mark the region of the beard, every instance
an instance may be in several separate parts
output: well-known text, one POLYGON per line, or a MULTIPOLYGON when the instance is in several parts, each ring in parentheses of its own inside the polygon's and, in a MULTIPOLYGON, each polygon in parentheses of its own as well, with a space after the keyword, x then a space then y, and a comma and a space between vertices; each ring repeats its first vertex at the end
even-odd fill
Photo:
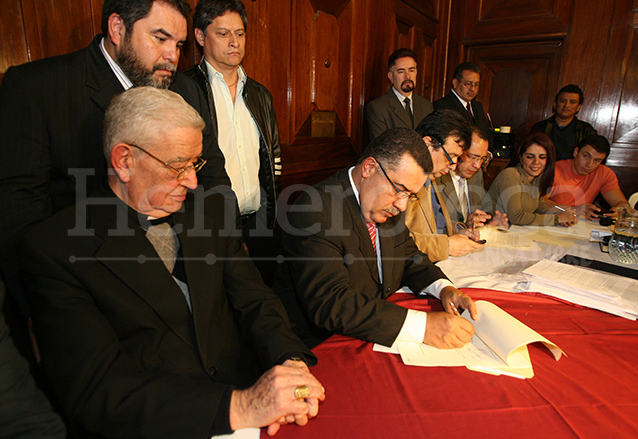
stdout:
POLYGON ((414 83, 412 80, 408 79, 404 80, 401 85, 401 90, 406 93, 413 91, 414 87, 414 83))
POLYGON ((116 56, 116 60, 125 74, 135 87, 146 86, 150 86, 161 89, 168 89, 173 82, 176 68, 172 63, 158 63, 153 66, 152 70, 147 69, 137 55, 132 47, 129 34, 126 36, 121 50, 116 56), (154 72, 158 70, 167 70, 171 72, 171 76, 165 76, 159 79, 153 76, 154 72))

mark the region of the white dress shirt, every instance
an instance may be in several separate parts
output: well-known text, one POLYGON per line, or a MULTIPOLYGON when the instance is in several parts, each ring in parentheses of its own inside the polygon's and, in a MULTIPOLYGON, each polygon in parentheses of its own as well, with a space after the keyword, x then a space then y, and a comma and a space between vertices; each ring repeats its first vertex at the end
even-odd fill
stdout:
POLYGON ((225 159, 225 168, 231 182, 231 186, 237 197, 240 213, 245 214, 256 212, 260 206, 260 191, 259 170, 260 166, 259 147, 259 130, 243 99, 242 93, 247 77, 242 67, 238 67, 238 80, 234 103, 229 88, 222 74, 215 70, 206 60, 206 65, 214 99, 218 130, 218 142, 225 159))

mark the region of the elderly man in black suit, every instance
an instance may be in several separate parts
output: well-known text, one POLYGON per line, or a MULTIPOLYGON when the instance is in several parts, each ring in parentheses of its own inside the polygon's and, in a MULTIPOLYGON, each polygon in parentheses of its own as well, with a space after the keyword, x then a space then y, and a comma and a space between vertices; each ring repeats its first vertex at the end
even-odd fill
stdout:
MULTIPOLYGON (((176 70, 182 45, 187 36, 187 21, 191 8, 185 0, 104 0, 102 14, 102 34, 97 36, 88 47, 74 53, 41 60, 7 69, 0 90, 0 123, 2 159, 0 163, 0 204, 3 208, 0 218, 0 262, 10 291, 14 293, 18 285, 14 254, 15 245, 26 230, 89 194, 106 173, 107 165, 102 153, 102 127, 105 111, 114 96, 133 86, 149 85, 174 90, 200 112, 206 121, 210 120, 205 96, 194 83, 176 70)), ((224 170, 224 160, 210 127, 204 131, 204 156, 209 165, 201 172, 200 183, 207 188, 230 184, 224 170)))
POLYGON ((477 318, 476 307, 472 300, 453 285, 425 254, 419 252, 405 225, 402 213, 425 182, 432 167, 432 160, 422 138, 413 130, 405 128, 390 129, 375 139, 363 153, 357 165, 343 170, 302 194, 290 209, 287 222, 283 227, 282 249, 285 259, 277 276, 274 289, 282 298, 296 331, 309 346, 314 346, 334 332, 390 346, 397 340, 421 342, 442 348, 458 348, 469 342, 473 333, 473 324, 455 314, 457 308, 470 309, 473 319, 477 318), (384 300, 402 286, 408 286, 419 298, 429 294, 441 299, 445 312, 424 313, 406 309, 384 300))
POLYGON ((470 62, 466 62, 460 64, 456 67, 452 81, 452 87, 449 93, 442 98, 434 102, 434 109, 439 110, 446 109, 455 111, 462 115, 471 125, 476 125, 489 135, 489 129, 488 124, 483 106, 476 98, 480 87, 481 69, 478 65, 470 62))
POLYGON ((413 92, 416 83, 417 73, 417 54, 410 49, 401 48, 391 54, 388 61, 388 78, 392 84, 390 88, 385 94, 369 103, 366 110, 369 129, 369 135, 370 141, 388 129, 401 127, 406 128, 415 128, 421 120, 434 110, 431 102, 413 92))
POLYGON ((63 410, 83 437, 204 438, 243 428, 268 426, 269 433, 274 434, 282 424, 293 422, 303 425, 318 412, 318 402, 325 397, 322 386, 310 373, 306 364, 317 360, 292 331, 279 298, 265 286, 239 240, 220 233, 224 225, 225 195, 209 194, 203 202, 212 204, 209 217, 201 206, 195 212, 188 191, 197 188, 197 173, 207 163, 202 157, 202 132, 205 122, 177 93, 141 86, 115 97, 106 113, 104 149, 111 168, 107 179, 90 198, 57 214, 28 232, 21 249, 21 264, 45 372, 63 410))

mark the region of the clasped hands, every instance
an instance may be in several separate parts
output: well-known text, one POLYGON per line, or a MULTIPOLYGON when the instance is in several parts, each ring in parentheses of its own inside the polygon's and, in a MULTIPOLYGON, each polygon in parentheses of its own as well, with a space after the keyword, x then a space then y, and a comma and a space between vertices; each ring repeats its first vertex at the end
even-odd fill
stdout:
POLYGON ((474 301, 468 296, 456 288, 451 286, 447 286, 441 291, 440 298, 445 311, 428 313, 427 318, 425 335, 423 343, 442 349, 452 349, 461 348, 471 341, 474 331, 474 327, 471 322, 459 316, 457 309, 464 309, 469 311, 472 320, 479 320, 478 312, 474 301))
POLYGON ((252 387, 244 390, 235 390, 231 396, 230 413, 230 425, 233 430, 252 427, 259 428, 267 426, 267 433, 271 436, 275 435, 281 426, 293 422, 301 426, 306 425, 309 419, 318 415, 319 401, 325 400, 325 390, 319 382, 310 372, 306 364, 301 361, 288 360, 281 365, 273 367, 262 375, 252 387), (309 390, 309 397, 302 399, 295 398, 295 389, 300 386, 306 386, 309 390))

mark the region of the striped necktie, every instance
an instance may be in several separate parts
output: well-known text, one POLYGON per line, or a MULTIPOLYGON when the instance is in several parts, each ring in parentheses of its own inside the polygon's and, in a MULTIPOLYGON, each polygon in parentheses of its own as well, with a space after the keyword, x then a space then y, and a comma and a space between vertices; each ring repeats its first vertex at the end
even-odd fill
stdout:
POLYGON ((366 224, 371 240, 372 244, 375 254, 377 253, 376 241, 377 233, 377 227, 376 223, 372 222, 366 222, 366 224))

